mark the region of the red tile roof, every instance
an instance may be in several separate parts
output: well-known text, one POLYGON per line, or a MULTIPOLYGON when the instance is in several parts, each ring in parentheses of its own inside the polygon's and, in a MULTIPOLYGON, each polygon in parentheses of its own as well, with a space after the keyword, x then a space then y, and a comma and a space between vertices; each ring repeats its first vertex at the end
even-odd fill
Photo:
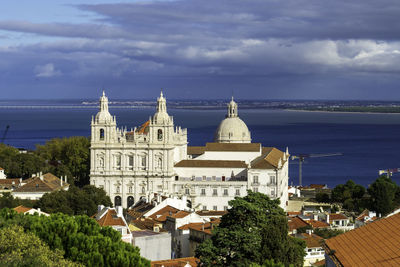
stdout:
POLYGON ((192 267, 196 267, 199 266, 199 261, 197 258, 193 257, 188 257, 184 258, 180 258, 167 260, 156 261, 152 261, 151 263, 151 267, 163 267, 161 266, 168 267, 184 267, 188 262, 192 267))
POLYGON ((326 252, 333 261, 337 261, 345 267, 350 266, 400 266, 400 213, 387 218, 381 219, 356 229, 347 232, 332 238, 325 241, 326 246, 325 247, 326 252))
POLYGON ((288 211, 287 214, 288 216, 293 217, 300 215, 301 215, 301 212, 299 211, 288 211))
POLYGON ((32 177, 28 179, 23 181, 27 183, 14 190, 14 192, 50 192, 58 190, 69 185, 68 183, 64 183, 61 186, 61 182, 60 178, 59 178, 54 175, 50 173, 47 173, 42 176, 42 180, 40 177, 32 177))
POLYGON ((299 228, 308 226, 307 222, 302 219, 298 217, 289 217, 288 220, 289 231, 294 231, 292 230, 297 229, 299 228))
POLYGON ((344 214, 338 213, 339 214, 335 213, 333 214, 329 214, 329 223, 330 223, 335 220, 344 220, 348 219, 344 214))
POLYGON ((167 217, 167 216, 171 216, 176 213, 180 211, 180 210, 168 205, 168 206, 165 207, 154 213, 150 216, 148 217, 150 218, 157 221, 162 222, 166 221, 167 217))
POLYGON ((108 209, 104 215, 99 219, 98 219, 95 217, 99 214, 96 214, 93 216, 99 224, 99 225, 103 227, 104 226, 126 226, 126 225, 122 218, 117 216, 115 209, 108 209))
POLYGON ((330 226, 328 223, 312 219, 311 219, 306 222, 314 228, 326 228, 330 226))
POLYGON ((251 162, 251 168, 254 169, 274 169, 279 167, 279 159, 283 165, 284 161, 283 157, 285 153, 273 147, 263 147, 262 150, 262 155, 251 162))
POLYGON ((323 240, 324 240, 323 238, 319 236, 314 234, 302 233, 300 237, 300 238, 306 242, 307 249, 308 248, 313 248, 322 247, 323 240))
POLYGON ((26 207, 21 205, 19 206, 14 208, 15 211, 19 213, 24 213, 32 209, 33 208, 26 207))

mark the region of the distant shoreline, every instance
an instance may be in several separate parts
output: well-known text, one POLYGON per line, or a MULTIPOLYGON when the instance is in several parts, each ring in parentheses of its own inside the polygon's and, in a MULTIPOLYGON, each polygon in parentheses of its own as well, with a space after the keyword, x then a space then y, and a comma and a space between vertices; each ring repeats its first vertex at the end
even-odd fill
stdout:
POLYGON ((400 114, 400 110, 396 112, 390 112, 372 111, 351 111, 327 110, 319 110, 303 109, 298 109, 288 108, 282 110, 301 112, 310 112, 329 113, 335 113, 354 114, 400 114))

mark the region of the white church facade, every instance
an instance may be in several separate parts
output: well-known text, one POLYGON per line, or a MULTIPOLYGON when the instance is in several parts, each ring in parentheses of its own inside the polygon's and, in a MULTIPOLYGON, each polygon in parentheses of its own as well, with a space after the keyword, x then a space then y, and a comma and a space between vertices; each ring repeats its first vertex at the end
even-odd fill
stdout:
POLYGON ((251 143, 251 134, 246 125, 238 116, 237 104, 232 100, 228 105, 228 113, 226 117, 220 124, 215 134, 214 143, 208 143, 204 146, 188 146, 187 135, 187 130, 174 126, 173 118, 167 114, 166 101, 162 93, 157 100, 157 111, 149 120, 139 127, 129 131, 117 127, 116 119, 108 110, 108 98, 103 94, 100 99, 100 110, 91 122, 91 160, 90 183, 105 190, 115 205, 130 207, 141 198, 152 198, 156 195, 186 197, 193 209, 214 210, 228 209, 228 201, 237 196, 245 196, 248 189, 266 194, 272 198, 280 198, 282 208, 286 208, 288 195, 288 151, 283 152, 273 147, 264 147, 259 143, 251 143))

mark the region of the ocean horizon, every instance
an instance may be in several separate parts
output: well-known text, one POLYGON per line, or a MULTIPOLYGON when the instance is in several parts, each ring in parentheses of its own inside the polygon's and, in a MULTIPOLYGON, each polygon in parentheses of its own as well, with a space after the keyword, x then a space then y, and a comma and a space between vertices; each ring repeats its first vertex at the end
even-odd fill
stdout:
MULTIPOLYGON (((285 151, 288 146, 290 155, 309 154, 326 154, 341 153, 341 156, 308 158, 303 165, 303 185, 315 183, 320 184, 326 184, 330 187, 343 183, 350 179, 365 186, 373 182, 377 178, 379 169, 399 168, 400 156, 397 152, 400 148, 400 114, 313 112, 293 111, 269 108, 242 108, 239 101, 239 115, 247 125, 252 135, 252 142, 261 143, 265 146, 272 146, 285 151)), ((91 117, 97 113, 97 106, 96 101, 82 104, 83 100, 39 101, 32 100, 22 101, 11 101, 1 100, 0 105, 0 137, 3 137, 6 127, 10 126, 3 143, 16 147, 27 149, 34 149, 36 144, 43 144, 50 139, 74 136, 84 136, 89 137, 91 117)), ((207 109, 196 109, 189 106, 177 107, 168 103, 168 113, 173 116, 175 125, 188 129, 188 145, 197 146, 213 141, 214 133, 219 123, 225 116, 224 101, 218 107, 207 109)), ((146 121, 155 111, 154 101, 143 101, 141 106, 132 106, 129 100, 123 104, 110 105, 110 113, 116 116, 118 127, 130 129, 139 126, 146 121)), ((298 161, 291 159, 289 169, 289 184, 298 184, 298 161)), ((394 174, 393 178, 396 182, 398 177, 394 174)))

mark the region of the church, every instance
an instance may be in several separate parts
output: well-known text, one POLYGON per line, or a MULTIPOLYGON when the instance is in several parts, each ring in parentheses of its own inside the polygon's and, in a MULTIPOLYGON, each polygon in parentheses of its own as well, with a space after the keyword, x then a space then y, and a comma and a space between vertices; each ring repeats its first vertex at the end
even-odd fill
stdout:
POLYGON ((184 197, 188 202, 189 206, 197 210, 228 210, 228 201, 237 196, 245 196, 249 190, 266 194, 273 199, 279 198, 281 202, 281 207, 285 209, 288 198, 288 165, 289 157, 288 150, 282 151, 273 147, 264 147, 259 143, 251 143, 251 134, 246 124, 238 117, 238 107, 233 98, 227 106, 227 115, 221 122, 215 133, 214 142, 207 143, 203 146, 188 146, 187 129, 174 125, 173 117, 167 113, 166 100, 162 93, 157 99, 156 112, 150 119, 140 126, 128 131, 124 128, 117 128, 116 117, 111 115, 108 109, 108 99, 104 93, 100 98, 100 110, 91 121, 91 156, 90 183, 95 186, 104 189, 110 197, 114 205, 128 208, 141 198, 151 199, 157 196, 184 197))

